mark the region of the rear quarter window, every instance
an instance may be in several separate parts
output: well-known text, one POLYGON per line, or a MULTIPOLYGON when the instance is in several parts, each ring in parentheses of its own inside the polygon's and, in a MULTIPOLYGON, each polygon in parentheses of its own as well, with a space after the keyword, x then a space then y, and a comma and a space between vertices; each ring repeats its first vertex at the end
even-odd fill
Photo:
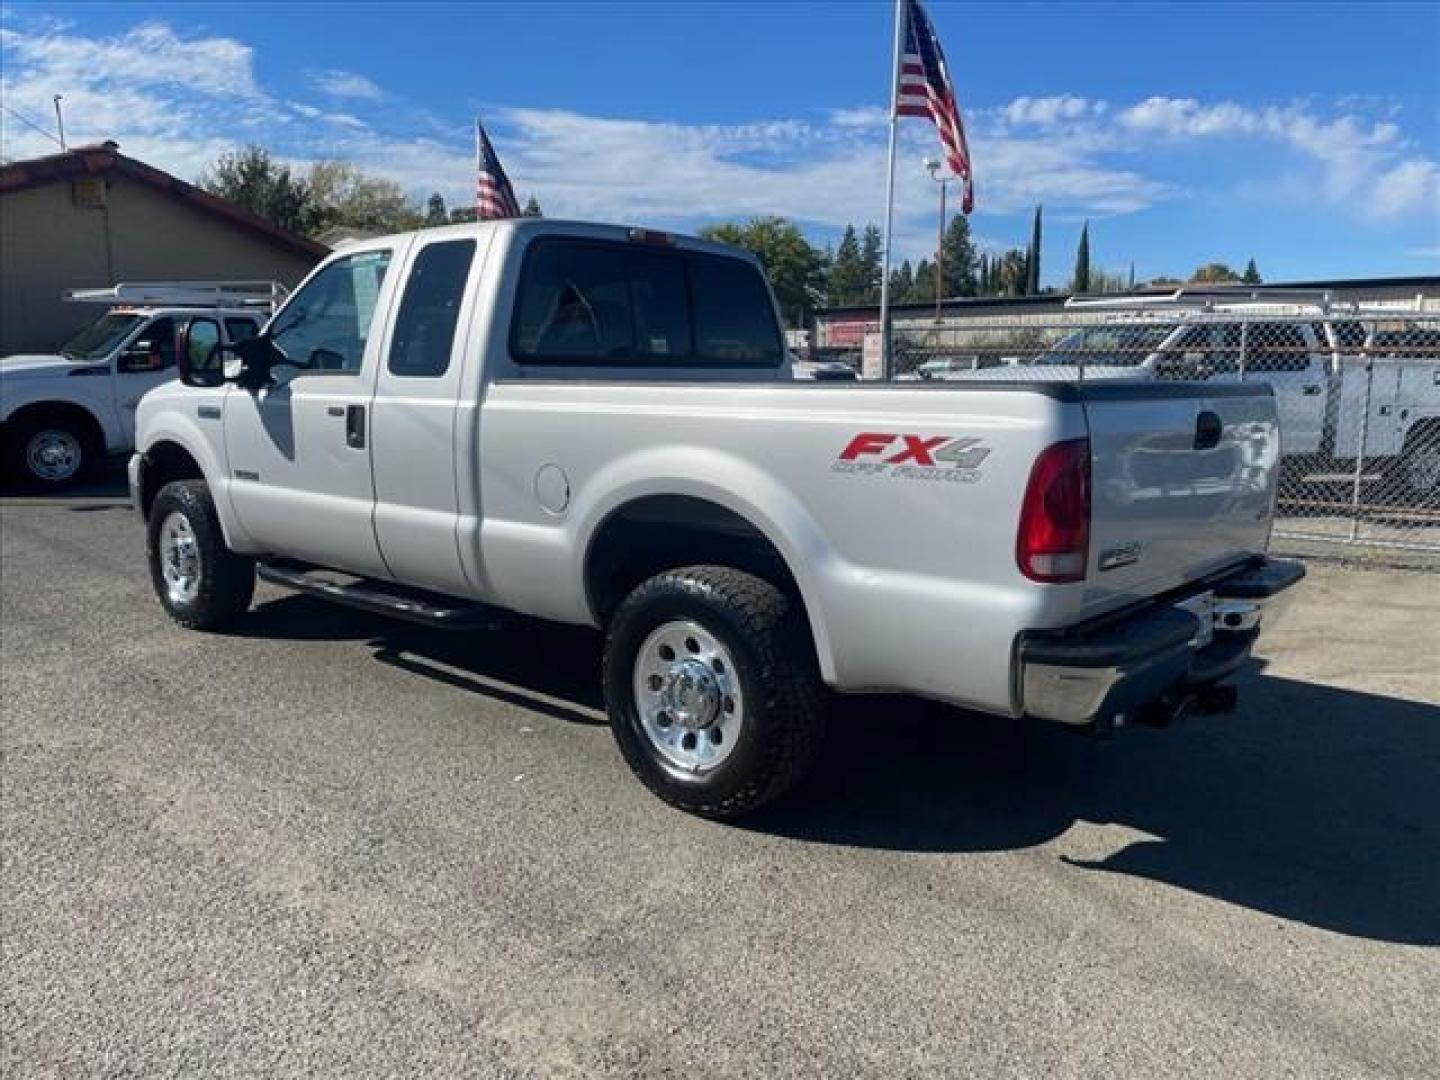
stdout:
POLYGON ((654 249, 630 244, 557 238, 536 240, 526 252, 512 324, 511 350, 517 362, 659 367, 772 367, 780 365, 784 350, 769 293, 758 270, 747 261, 704 253, 654 249))

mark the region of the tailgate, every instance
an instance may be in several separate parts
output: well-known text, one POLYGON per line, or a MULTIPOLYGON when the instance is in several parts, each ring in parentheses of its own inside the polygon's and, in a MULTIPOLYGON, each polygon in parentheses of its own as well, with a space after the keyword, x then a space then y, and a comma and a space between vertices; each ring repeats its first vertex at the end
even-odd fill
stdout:
POLYGON ((1267 549, 1279 461, 1279 431, 1273 395, 1267 385, 1170 384, 1082 385, 1092 450, 1092 524, 1084 606, 1087 614, 1099 613, 1183 585, 1267 549))

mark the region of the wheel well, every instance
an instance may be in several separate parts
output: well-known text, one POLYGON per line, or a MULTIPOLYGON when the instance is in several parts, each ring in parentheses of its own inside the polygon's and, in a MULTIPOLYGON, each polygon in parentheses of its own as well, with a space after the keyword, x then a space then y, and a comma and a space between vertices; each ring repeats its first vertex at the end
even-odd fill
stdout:
POLYGON ((147 520, 156 495, 166 484, 179 480, 204 479, 203 471, 193 456, 180 444, 168 441, 162 441, 155 444, 145 452, 139 495, 142 518, 147 520))
POLYGON ((1432 416, 1419 419, 1406 431, 1405 449, 1409 450, 1419 445, 1429 446, 1435 441, 1440 439, 1440 417, 1432 416))
POLYGON ((803 604, 797 583, 779 551, 760 530, 742 516, 710 501, 688 496, 666 495, 641 498, 612 513, 597 531, 587 553, 585 577, 587 594, 592 611, 602 626, 634 587, 656 574, 681 566, 705 564, 734 567, 769 581, 803 604))
POLYGON ((5 422, 6 433, 15 433, 32 424, 55 423, 65 423, 71 425, 85 442, 87 451, 102 453, 106 445, 103 427, 94 415, 82 406, 67 402, 35 402, 17 409, 5 422))

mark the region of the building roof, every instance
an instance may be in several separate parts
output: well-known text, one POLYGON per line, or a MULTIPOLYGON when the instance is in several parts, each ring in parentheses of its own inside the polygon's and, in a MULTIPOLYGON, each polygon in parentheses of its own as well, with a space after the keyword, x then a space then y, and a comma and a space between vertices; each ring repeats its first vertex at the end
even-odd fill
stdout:
MULTIPOLYGON (((1440 296, 1440 276, 1422 275, 1261 283, 1257 285, 1236 285, 1237 290, 1245 292, 1330 290, 1335 292, 1381 290, 1392 290, 1440 296)), ((1022 310, 1026 308, 1062 305, 1074 295, 1065 291, 1029 296, 1009 297, 993 296, 944 298, 942 308, 972 311, 988 308, 1009 311, 1022 310)), ((817 310, 817 316, 837 318, 878 314, 878 303, 829 307, 817 310)), ((1164 286, 1144 286, 1114 294, 1107 294, 1107 298, 1166 296, 1172 294, 1179 285, 1164 286)), ((890 305, 893 313, 922 313, 935 311, 935 300, 890 305)), ((1201 283, 1204 288, 1221 288, 1230 283, 1201 283)))
POLYGON ((273 245, 310 259, 319 259, 329 254, 329 249, 323 245, 285 230, 231 202, 209 193, 172 175, 118 152, 118 145, 111 140, 98 145, 78 147, 60 154, 0 165, 0 195, 83 176, 117 173, 158 190, 217 219, 261 237, 273 245))

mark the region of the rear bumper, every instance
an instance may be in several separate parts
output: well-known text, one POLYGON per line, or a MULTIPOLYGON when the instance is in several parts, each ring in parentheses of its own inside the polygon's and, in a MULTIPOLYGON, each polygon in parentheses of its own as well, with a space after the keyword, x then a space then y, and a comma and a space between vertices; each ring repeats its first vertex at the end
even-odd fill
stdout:
POLYGON ((1195 644, 1199 628, 1196 615, 1162 601, 1117 618, 1064 631, 1027 632, 1019 645, 1022 702, 1025 714, 1070 725, 1121 723, 1171 695, 1216 684, 1245 663, 1263 624, 1271 623, 1293 596, 1293 587, 1305 576, 1304 566, 1295 562, 1263 559, 1195 589, 1214 592, 1214 640, 1202 649, 1195 644))

